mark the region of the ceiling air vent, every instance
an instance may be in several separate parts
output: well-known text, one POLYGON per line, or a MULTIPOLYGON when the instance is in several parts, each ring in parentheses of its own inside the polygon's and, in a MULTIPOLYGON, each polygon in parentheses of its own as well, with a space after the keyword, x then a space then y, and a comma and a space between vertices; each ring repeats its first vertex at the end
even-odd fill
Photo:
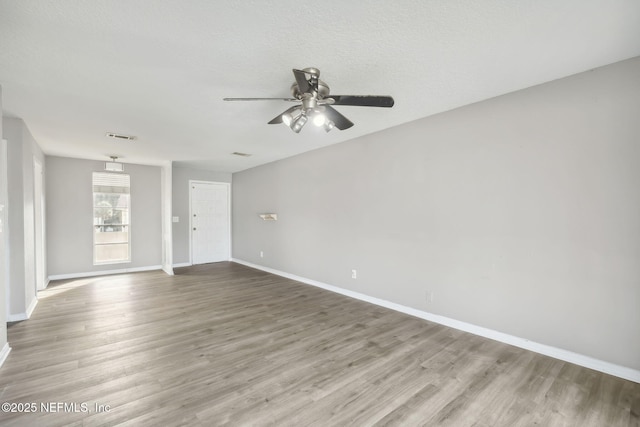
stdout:
POLYGON ((136 138, 135 136, 131 136, 127 135, 119 134, 109 132, 105 134, 107 135, 105 136, 112 138, 126 140, 135 140, 136 138))
POLYGON ((234 152, 231 154, 238 156, 244 157, 248 157, 252 155, 251 154, 239 152, 234 152))

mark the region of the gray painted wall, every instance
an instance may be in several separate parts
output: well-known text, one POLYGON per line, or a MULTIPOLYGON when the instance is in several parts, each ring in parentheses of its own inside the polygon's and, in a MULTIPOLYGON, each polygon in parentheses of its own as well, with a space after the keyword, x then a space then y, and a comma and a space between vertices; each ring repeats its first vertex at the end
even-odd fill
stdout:
POLYGON ((640 132, 640 57, 537 86, 233 175, 233 257, 383 299, 635 369, 640 369, 640 132), (265 222, 257 217, 260 212, 277 212, 278 222, 265 222), (351 269, 358 270, 358 279, 351 279, 351 269), (432 303, 425 296, 427 291, 434 293, 432 303))
POLYGON ((193 180, 230 183, 232 179, 231 173, 213 171, 187 168, 174 166, 172 172, 172 204, 173 216, 179 218, 179 223, 173 223, 173 265, 189 263, 189 180, 193 180))
POLYGON ((45 184, 47 196, 46 214, 47 228, 47 250, 48 272, 50 276, 147 267, 159 267, 162 263, 161 192, 161 167, 125 164, 125 172, 131 176, 131 262, 108 265, 93 265, 92 194, 92 172, 104 171, 104 162, 48 156, 46 162, 45 184))
POLYGON ((34 200, 34 158, 38 159, 45 169, 44 155, 26 126, 21 119, 11 118, 3 118, 3 134, 8 143, 7 149, 8 165, 8 196, 9 260, 9 316, 23 316, 36 299, 35 257, 36 253, 35 245, 34 200))

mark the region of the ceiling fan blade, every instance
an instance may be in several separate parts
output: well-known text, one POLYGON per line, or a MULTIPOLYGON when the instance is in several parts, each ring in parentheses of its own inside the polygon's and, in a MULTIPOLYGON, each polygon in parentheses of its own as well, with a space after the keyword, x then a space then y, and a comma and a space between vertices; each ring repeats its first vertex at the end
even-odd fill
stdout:
POLYGON ((332 97, 328 97, 326 98, 318 99, 317 104, 320 105, 333 105, 335 101, 332 97))
POLYGON ((282 118, 285 114, 289 114, 296 110, 300 108, 301 107, 297 105, 288 109, 267 123, 270 124, 279 124, 283 122, 282 118))
POLYGON ((305 72, 301 70, 293 69, 293 73, 295 77, 299 89, 301 93, 306 93, 310 91, 311 87, 306 77, 306 73, 305 72))
POLYGON ((300 100, 293 98, 223 98, 224 101, 260 101, 275 100, 286 101, 297 102, 300 100))
POLYGON ((355 125, 348 119, 343 115, 329 105, 325 105, 324 108, 325 108, 324 113, 332 122, 334 122, 336 128, 343 130, 347 129, 355 125))
POLYGON ((334 101, 333 105, 362 106, 377 107, 384 107, 391 108, 394 104, 394 99, 390 96, 374 96, 370 95, 368 96, 346 95, 331 95, 327 98, 333 98, 335 102, 334 101))

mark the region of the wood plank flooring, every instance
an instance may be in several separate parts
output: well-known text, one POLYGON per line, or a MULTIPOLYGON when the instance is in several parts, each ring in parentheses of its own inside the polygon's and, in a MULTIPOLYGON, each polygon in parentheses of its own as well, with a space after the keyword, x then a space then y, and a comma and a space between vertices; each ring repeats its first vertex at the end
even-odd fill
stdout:
POLYGON ((479 337, 233 263, 219 263, 176 270, 176 277, 158 271, 53 282, 42 294, 31 320, 12 324, 7 331, 13 349, 0 372, 0 401, 14 405, 36 403, 35 413, 0 413, 1 426, 69 426, 92 425, 169 426, 253 425, 292 426, 640 426, 640 385, 521 349, 479 337))

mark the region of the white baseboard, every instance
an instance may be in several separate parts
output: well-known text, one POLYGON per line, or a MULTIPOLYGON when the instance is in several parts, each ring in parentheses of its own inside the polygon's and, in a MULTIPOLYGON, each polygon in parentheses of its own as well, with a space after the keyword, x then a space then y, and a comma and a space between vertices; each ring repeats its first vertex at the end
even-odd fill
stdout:
POLYGON ((173 264, 173 268, 188 267, 192 265, 191 263, 187 262, 183 263, 177 263, 173 264))
POLYGON ((159 270, 163 269, 161 265, 156 265, 152 266, 138 267, 133 268, 119 269, 86 272, 54 275, 50 275, 48 280, 59 280, 80 278, 87 277, 107 275, 128 273, 137 272, 159 270))
POLYGON ((30 318, 38 302, 38 298, 34 296, 29 306, 26 311, 26 314, 27 318, 30 318))
POLYGON ((324 289, 390 309, 446 326, 521 348, 571 363, 638 383, 640 383, 640 371, 555 347, 539 343, 490 329, 427 312, 360 293, 352 291, 299 276, 234 258, 232 261, 243 265, 324 289))
POLYGON ((18 313, 16 314, 8 314, 7 317, 7 322, 14 322, 23 321, 28 319, 28 317, 26 313, 18 313))
POLYGON ((11 350, 11 348, 8 343, 5 343, 5 344, 0 352, 0 367, 1 367, 7 358, 11 350))
POLYGON ((38 302, 38 300, 35 296, 26 310, 24 313, 10 314, 7 317, 7 321, 10 322, 24 321, 30 318, 38 302))

